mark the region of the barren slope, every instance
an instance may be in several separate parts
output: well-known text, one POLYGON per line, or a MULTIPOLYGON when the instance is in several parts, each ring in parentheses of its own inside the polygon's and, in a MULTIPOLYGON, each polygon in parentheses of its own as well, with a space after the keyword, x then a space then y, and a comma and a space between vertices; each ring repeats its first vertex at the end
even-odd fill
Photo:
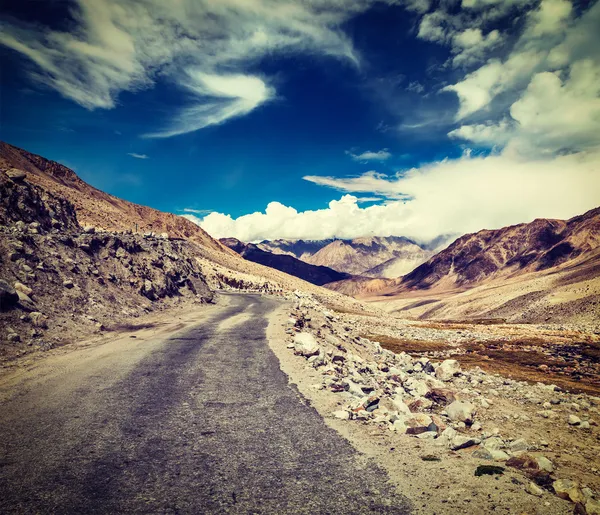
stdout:
POLYGON ((206 247, 229 253, 231 252, 210 236, 197 225, 184 218, 123 200, 101 191, 83 181, 70 169, 58 163, 0 141, 0 168, 8 169, 14 168, 26 171, 28 182, 35 184, 71 202, 75 207, 79 221, 84 226, 90 226, 109 231, 123 231, 166 233, 171 237, 185 238, 206 247))

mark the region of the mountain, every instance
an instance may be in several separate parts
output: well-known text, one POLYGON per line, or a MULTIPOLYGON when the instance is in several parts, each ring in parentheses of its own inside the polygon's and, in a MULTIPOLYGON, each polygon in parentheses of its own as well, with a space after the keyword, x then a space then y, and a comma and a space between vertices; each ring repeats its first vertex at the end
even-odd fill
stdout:
POLYGON ((506 276, 528 272, 545 270, 572 260, 599 247, 600 243, 600 207, 566 221, 560 220, 537 219, 530 223, 516 225, 497 230, 483 230, 473 234, 468 234, 459 238, 447 248, 402 278, 401 287, 423 289, 443 285, 447 287, 467 287, 481 282, 493 277, 506 276))
POLYGON ((111 231, 129 231, 141 233, 150 232, 161 234, 165 233, 172 237, 183 238, 221 252, 230 252, 197 225, 185 218, 126 201, 99 190, 83 181, 72 170, 61 164, 44 158, 0 141, 0 168, 8 169, 13 168, 25 171, 29 182, 50 191, 74 204, 79 222, 83 225, 111 231))
POLYGON ((315 265, 327 266, 339 271, 343 271, 356 275, 363 275, 377 277, 383 277, 393 268, 408 271, 424 261, 430 256, 431 252, 425 250, 413 241, 403 237, 389 236, 391 237, 366 237, 349 240, 335 240, 304 260, 315 265), (386 266, 378 267, 387 262, 386 266))
POLYGON ((291 255, 274 253, 264 250, 258 245, 250 243, 246 244, 235 238, 221 238, 220 242, 233 250, 247 260, 267 266, 297 277, 316 285, 320 285, 349 278, 349 274, 339 272, 335 270, 322 266, 311 265, 291 255))
POLYGON ((489 318, 514 322, 538 323, 543 322, 574 322, 588 324, 600 317, 600 207, 568 220, 541 219, 496 230, 485 230, 463 236, 403 277, 395 279, 377 279, 369 280, 354 278, 329 284, 328 288, 338 292, 377 302, 378 306, 406 317, 428 319, 452 319, 489 318))
POLYGON ((295 240, 278 239, 274 240, 265 240, 256 245, 263 250, 275 254, 280 254, 289 255, 304 260, 313 255, 321 249, 334 241, 334 239, 314 240, 295 240))

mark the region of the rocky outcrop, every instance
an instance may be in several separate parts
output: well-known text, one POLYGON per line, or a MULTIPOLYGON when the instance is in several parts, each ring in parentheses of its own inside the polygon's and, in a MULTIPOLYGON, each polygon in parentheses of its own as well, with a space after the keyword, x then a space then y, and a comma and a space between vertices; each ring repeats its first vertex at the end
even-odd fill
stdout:
POLYGON ((214 295, 206 283, 198 257, 198 246, 190 241, 149 234, 118 233, 80 227, 72 204, 37 186, 0 170, 0 321, 13 329, 0 343, 0 354, 11 355, 32 348, 48 348, 57 343, 77 337, 141 314, 185 301, 210 302, 214 295))

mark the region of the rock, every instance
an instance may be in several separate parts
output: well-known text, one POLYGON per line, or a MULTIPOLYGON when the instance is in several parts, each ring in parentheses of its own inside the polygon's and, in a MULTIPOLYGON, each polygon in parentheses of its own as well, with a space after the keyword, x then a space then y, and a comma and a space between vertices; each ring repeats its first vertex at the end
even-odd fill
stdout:
POLYGON ((581 423, 581 419, 577 416, 572 414, 568 416, 568 424, 571 425, 578 425, 581 423))
POLYGON ((538 486, 538 485, 533 482, 529 482, 524 490, 528 493, 535 496, 539 497, 543 496, 544 490, 538 486))
POLYGON ((557 496, 563 499, 569 500, 575 503, 580 502, 584 500, 583 494, 577 482, 572 480, 566 479, 560 479, 553 482, 552 486, 557 496))
POLYGON ((509 444, 509 449, 513 452, 518 452, 527 451, 529 448, 527 441, 524 439, 519 439, 515 440, 509 444))
POLYGON ((47 321, 47 317, 43 314, 40 312, 34 312, 30 313, 30 318, 33 326, 36 327, 43 329, 47 329, 48 328, 47 321))
POLYGON ((473 422, 475 411, 475 407, 471 403, 462 401, 455 401, 446 407, 446 412, 451 421, 463 422, 469 425, 473 422))
POLYGON ((36 308, 35 309, 35 304, 31 298, 27 295, 21 291, 17 291, 17 294, 19 298, 19 303, 20 307, 30 311, 34 311, 36 308))
POLYGON ((596 500, 592 498, 590 498, 585 502, 585 506, 586 514, 589 515, 600 515, 600 500, 596 500))
POLYGON ((70 289, 74 287, 74 282, 68 279, 63 281, 63 287, 70 289))
POLYGON ((406 419, 405 423, 407 427, 406 434, 417 435, 429 431, 436 431, 437 436, 437 428, 433 424, 432 420, 427 414, 417 413, 406 419))
POLYGON ((456 400, 456 395, 452 390, 444 388, 434 388, 425 394, 425 398, 429 399, 437 404, 444 406, 450 404, 456 400))
POLYGON ((29 287, 25 285, 20 282, 15 282, 14 284, 14 288, 17 292, 20 291, 26 295, 31 296, 33 292, 33 290, 29 287))
POLYGON ((425 381, 420 380, 413 377, 409 377, 404 383, 404 388, 412 395, 416 397, 424 397, 430 390, 428 386, 425 381))
POLYGON ((579 425, 578 427, 581 429, 588 430, 590 429, 590 422, 588 421, 582 421, 579 425))
POLYGON ((461 372, 460 364, 455 360, 445 360, 438 366, 435 372, 435 376, 439 379, 443 381, 450 381, 453 377, 461 372))
POLYGON ((156 298, 156 291, 154 285, 151 280, 145 279, 143 284, 140 290, 140 293, 150 300, 155 300, 156 298))
POLYGON ((554 471, 554 467, 551 461, 545 457, 543 456, 537 456, 536 459, 539 469, 546 472, 551 473, 554 471))
POLYGON ((333 417, 334 417, 341 420, 349 420, 350 418, 350 414, 348 411, 344 410, 339 410, 332 413, 333 417))
POLYGON ((308 357, 319 354, 320 347, 315 339, 311 334, 306 332, 302 332, 295 335, 294 340, 294 345, 295 353, 303 356, 308 357))
POLYGON ((9 332, 7 336, 7 340, 12 343, 16 343, 21 341, 21 339, 19 335, 17 333, 13 332, 9 332))
POLYGON ((12 180, 16 182, 21 182, 25 179, 27 175, 26 172, 15 168, 11 168, 13 169, 10 169, 5 172, 8 177, 12 180))
POLYGON ((489 451, 483 447, 476 449, 471 455, 475 458, 487 460, 493 460, 493 457, 490 451, 489 451))
POLYGON ((6 311, 16 306, 19 301, 19 297, 16 290, 12 286, 6 282, 0 279, 0 311, 6 311))
POLYGON ((405 434, 407 430, 407 427, 405 423, 405 419, 403 418, 399 418, 394 421, 390 427, 391 430, 402 434, 405 434))
POLYGON ((458 450, 474 446, 480 444, 480 439, 476 438, 459 434, 453 438, 450 444, 450 448, 453 450, 458 450))

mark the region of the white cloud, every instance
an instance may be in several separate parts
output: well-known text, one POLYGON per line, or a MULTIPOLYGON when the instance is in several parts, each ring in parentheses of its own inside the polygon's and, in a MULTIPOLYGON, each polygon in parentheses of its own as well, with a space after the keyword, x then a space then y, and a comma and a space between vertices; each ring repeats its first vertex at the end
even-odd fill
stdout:
POLYGON ((554 154, 565 151, 576 152, 600 147, 600 65, 588 59, 574 63, 564 79, 556 72, 542 72, 535 75, 519 99, 510 106, 511 121, 504 119, 497 123, 465 125, 450 132, 448 136, 470 141, 476 144, 491 145, 499 145, 505 147, 504 152, 523 155, 554 154))
POLYGON ((127 155, 137 159, 143 159, 141 160, 149 159, 149 156, 145 154, 133 153, 128 153, 127 155))
POLYGON ((465 66, 470 66, 480 62, 489 51, 499 45, 503 42, 503 38, 498 30, 493 30, 484 36, 480 28, 469 28, 458 33, 453 37, 452 46, 452 51, 456 54, 452 59, 452 64, 454 67, 465 66))
POLYGON ((366 151, 359 154, 356 154, 350 151, 346 151, 346 155, 347 154, 352 157, 353 160, 358 161, 384 161, 390 158, 392 155, 387 149, 383 149, 378 151, 366 151))
MULTIPOLYGON (((580 59, 591 59, 598 62, 600 53, 600 38, 598 28, 600 21, 600 4, 597 3, 575 18, 570 0, 542 0, 536 8, 528 12, 522 33, 506 57, 491 59, 478 69, 468 74, 457 83, 447 86, 441 90, 456 93, 459 99, 458 121, 480 111, 490 108, 495 100, 502 94, 512 96, 514 102, 523 92, 536 74, 561 70, 564 74, 568 73, 568 68, 580 59)), ((480 39, 477 30, 468 29, 461 34, 456 34, 453 39, 453 51, 458 51, 462 43, 474 43, 476 49, 480 39)), ((463 54, 459 53, 455 59, 462 59, 463 54)), ((487 49, 476 56, 480 59, 487 49)), ((471 58, 467 49, 466 60, 471 58)))
POLYGON ((169 127, 163 130, 145 135, 149 137, 169 137, 190 132, 201 129, 210 125, 218 125, 232 118, 245 115, 274 96, 274 90, 266 85, 264 81, 258 77, 242 75, 211 75, 205 74, 198 70, 189 71, 189 80, 185 85, 199 100, 196 105, 183 109, 172 121, 169 127))
MULTIPOLYGON (((174 135, 212 125, 246 114, 271 98, 274 93, 265 80, 248 71, 260 58, 276 53, 309 53, 330 56, 357 64, 358 57, 350 41, 340 28, 345 21, 369 8, 376 0, 345 2, 341 0, 312 0, 305 2, 290 0, 179 0, 175 3, 156 0, 74 0, 72 8, 73 22, 68 32, 17 22, 4 22, 0 27, 0 43, 27 57, 31 61, 30 77, 89 109, 116 107, 120 92, 151 88, 159 78, 173 83, 190 95, 188 102, 165 128, 154 132, 157 137, 174 135)), ((425 0, 414 1, 413 10, 422 11, 425 0)))
POLYGON ((537 217, 556 218, 568 218, 600 205, 600 175, 598 171, 600 152, 591 152, 529 161, 505 155, 482 157, 465 156, 456 160, 446 160, 411 170, 392 178, 371 172, 360 177, 344 179, 329 177, 306 177, 310 181, 329 186, 345 192, 376 192, 391 199, 405 197, 404 201, 392 200, 382 205, 360 207, 355 196, 347 194, 323 209, 301 212, 277 202, 270 203, 264 212, 257 212, 236 218, 220 213, 212 213, 199 222, 203 228, 216 237, 233 236, 245 241, 280 238, 322 239, 334 236, 348 238, 370 235, 403 235, 423 241, 433 238, 441 234, 473 232, 485 228, 491 229, 532 220, 537 217))

